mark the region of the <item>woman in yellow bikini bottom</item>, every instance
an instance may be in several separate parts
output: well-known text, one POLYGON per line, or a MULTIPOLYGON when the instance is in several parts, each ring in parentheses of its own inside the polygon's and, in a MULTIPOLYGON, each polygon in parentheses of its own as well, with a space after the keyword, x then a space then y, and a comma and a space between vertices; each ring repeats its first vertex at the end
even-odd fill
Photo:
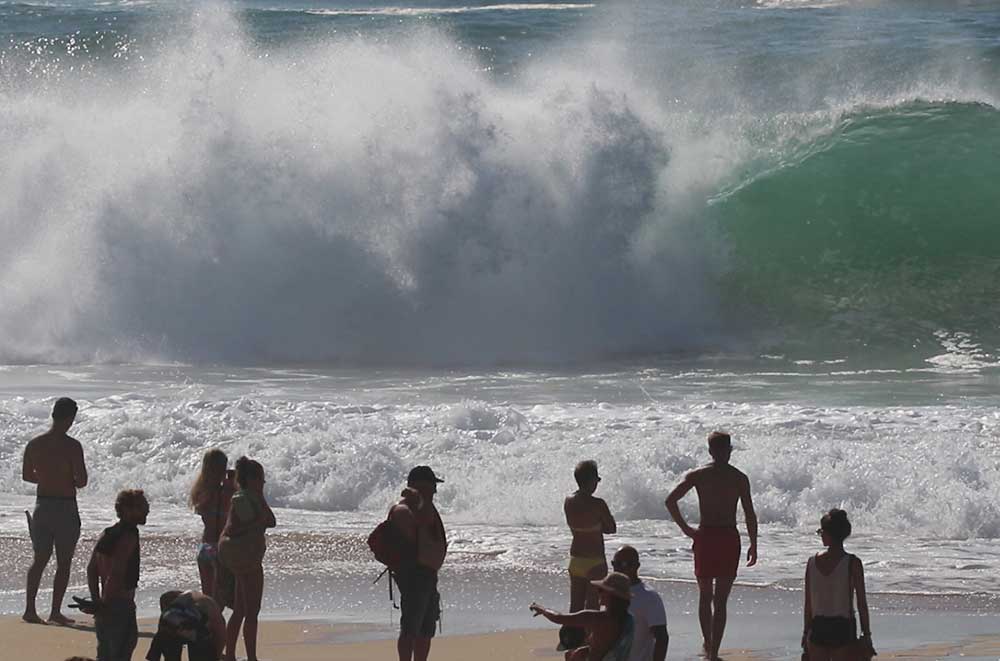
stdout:
POLYGON ((583 579, 589 579, 596 568, 603 567, 602 573, 606 573, 607 569, 606 564, 606 559, 603 557, 571 557, 569 563, 568 570, 571 577, 583 579))

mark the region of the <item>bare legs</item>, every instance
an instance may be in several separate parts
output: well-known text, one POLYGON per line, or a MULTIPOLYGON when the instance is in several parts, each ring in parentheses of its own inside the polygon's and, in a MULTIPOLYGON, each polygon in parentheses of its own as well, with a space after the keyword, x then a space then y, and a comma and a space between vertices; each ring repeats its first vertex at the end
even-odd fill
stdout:
POLYGON ((401 635, 397 642, 397 650, 399 661, 427 661, 431 645, 431 638, 417 637, 405 637, 401 635))
POLYGON ((201 588, 202 593, 210 596, 218 601, 216 590, 216 583, 215 568, 212 563, 199 561, 198 565, 201 588))
POLYGON ((47 551, 35 551, 33 561, 28 570, 27 576, 26 595, 26 606, 22 619, 27 622, 32 623, 42 623, 42 619, 38 616, 36 608, 36 599, 42 576, 51 556, 52 551, 51 548, 47 551))
POLYGON ((233 612, 227 625, 225 656, 226 661, 236 661, 236 647, 241 627, 248 661, 257 661, 256 644, 257 640, 258 618, 261 606, 263 586, 263 569, 259 568, 253 572, 236 576, 236 588, 233 612))
POLYGON ((727 603, 735 577, 719 578, 698 578, 700 592, 699 599, 699 619, 703 635, 705 652, 709 659, 717 659, 727 620, 727 603))
POLYGON ((63 549, 57 546, 56 551, 57 568, 54 579, 51 611, 48 619, 50 623, 63 624, 71 624, 75 621, 61 614, 61 606, 69 583, 72 559, 76 548, 63 549))
POLYGON ((591 585, 590 581, 603 579, 609 573, 606 563, 593 568, 586 578, 570 575, 570 605, 569 612, 573 613, 585 609, 598 609, 599 605, 597 590, 591 585))
MULTIPOLYGON (((61 608, 70 577, 72 559, 76 548, 56 548, 56 553, 57 566, 54 578, 51 608, 48 621, 55 624, 70 624, 74 621, 61 613, 61 608)), ((43 623, 42 619, 38 616, 36 608, 36 600, 42 576, 52 554, 52 547, 47 550, 35 551, 32 562, 27 573, 26 590, 26 604, 22 620, 31 623, 43 623)))

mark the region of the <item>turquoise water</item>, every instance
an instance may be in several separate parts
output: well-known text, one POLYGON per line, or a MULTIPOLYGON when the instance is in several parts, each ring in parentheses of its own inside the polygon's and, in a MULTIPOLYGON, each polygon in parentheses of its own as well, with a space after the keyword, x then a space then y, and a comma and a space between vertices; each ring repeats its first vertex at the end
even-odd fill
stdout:
POLYGON ((729 352, 782 355, 801 360, 855 359, 871 367, 918 367, 958 340, 981 366, 991 364, 998 341, 998 191, 1000 14, 990 2, 771 2, 752 3, 422 3, 254 2, 198 6, 145 2, 1 3, 0 8, 0 130, 4 267, 0 284, 0 362, 173 360, 249 364, 348 362, 361 365, 580 364, 617 357, 729 352))

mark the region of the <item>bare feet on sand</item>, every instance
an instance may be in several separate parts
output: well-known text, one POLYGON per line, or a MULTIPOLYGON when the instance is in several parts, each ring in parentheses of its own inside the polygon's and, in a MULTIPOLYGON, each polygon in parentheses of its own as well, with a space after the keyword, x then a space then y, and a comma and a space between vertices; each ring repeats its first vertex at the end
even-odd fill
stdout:
POLYGON ((48 624, 60 625, 65 626, 70 625, 75 623, 76 621, 66 616, 61 613, 51 613, 48 619, 48 624))
POLYGON ((43 620, 38 616, 36 612, 26 612, 22 616, 22 621, 33 624, 44 624, 43 620))

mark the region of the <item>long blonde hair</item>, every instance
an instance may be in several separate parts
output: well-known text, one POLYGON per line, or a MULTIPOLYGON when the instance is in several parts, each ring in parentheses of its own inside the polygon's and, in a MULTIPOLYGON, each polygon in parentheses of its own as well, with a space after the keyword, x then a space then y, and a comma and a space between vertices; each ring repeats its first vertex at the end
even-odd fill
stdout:
POLYGON ((221 449, 211 449, 206 452, 203 457, 201 469, 191 489, 189 502, 191 507, 197 508, 203 498, 210 490, 218 487, 222 481, 228 464, 228 457, 221 449))

